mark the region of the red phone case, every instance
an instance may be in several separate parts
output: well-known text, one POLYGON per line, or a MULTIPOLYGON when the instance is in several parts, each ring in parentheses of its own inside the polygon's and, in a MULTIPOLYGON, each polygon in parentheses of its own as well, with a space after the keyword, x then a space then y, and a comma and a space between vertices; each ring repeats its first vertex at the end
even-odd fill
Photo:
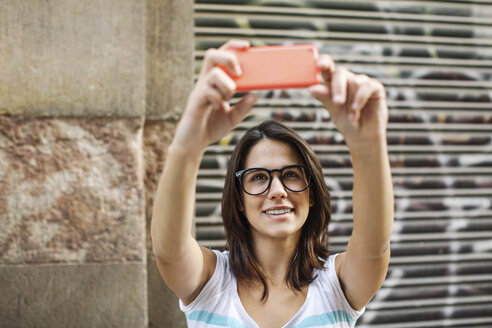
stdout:
POLYGON ((290 45, 253 47, 243 50, 227 49, 236 53, 242 70, 242 75, 238 77, 228 73, 236 83, 238 92, 266 89, 302 88, 317 84, 321 82, 321 75, 317 64, 319 52, 316 46, 308 44, 290 45))

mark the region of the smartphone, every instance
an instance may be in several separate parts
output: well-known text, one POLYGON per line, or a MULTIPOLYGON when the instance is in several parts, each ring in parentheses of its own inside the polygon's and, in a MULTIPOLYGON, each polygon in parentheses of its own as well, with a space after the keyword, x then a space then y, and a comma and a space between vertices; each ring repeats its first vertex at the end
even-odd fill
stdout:
POLYGON ((251 47, 245 50, 227 49, 236 53, 242 72, 242 76, 237 76, 231 75, 226 69, 222 67, 236 83, 238 92, 267 89, 302 88, 321 83, 321 74, 317 64, 319 56, 319 52, 316 46, 309 44, 302 44, 300 45, 287 45, 271 46, 251 47))

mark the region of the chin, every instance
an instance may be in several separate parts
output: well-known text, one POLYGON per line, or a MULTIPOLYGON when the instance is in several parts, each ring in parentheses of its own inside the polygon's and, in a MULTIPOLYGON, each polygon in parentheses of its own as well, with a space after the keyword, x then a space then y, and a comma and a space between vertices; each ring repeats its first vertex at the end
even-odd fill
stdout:
POLYGON ((261 217, 259 220, 250 221, 251 227, 260 236, 275 239, 285 239, 291 237, 300 237, 302 228, 302 226, 297 218, 293 219, 285 220, 272 220, 261 217))
POLYGON ((295 236, 300 236, 301 230, 299 229, 289 228, 285 228, 287 229, 275 229, 274 231, 270 231, 266 232, 266 235, 270 236, 271 238, 282 239, 295 236))

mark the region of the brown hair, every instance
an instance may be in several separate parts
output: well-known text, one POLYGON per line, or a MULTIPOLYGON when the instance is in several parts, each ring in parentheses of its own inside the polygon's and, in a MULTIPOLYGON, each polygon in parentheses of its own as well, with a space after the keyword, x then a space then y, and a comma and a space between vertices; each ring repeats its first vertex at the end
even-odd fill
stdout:
POLYGON ((244 162, 251 148, 262 139, 267 138, 286 143, 292 146, 308 168, 311 178, 310 194, 314 204, 309 211, 308 217, 302 228, 301 236, 289 268, 286 280, 287 285, 293 290, 300 290, 311 283, 316 278, 313 274, 313 269, 322 269, 329 254, 328 247, 328 225, 331 217, 330 206, 330 195, 325 183, 321 165, 316 155, 306 142, 292 129, 276 121, 267 121, 248 130, 235 147, 230 160, 225 180, 222 202, 222 216, 226 234, 226 247, 229 251, 231 269, 237 280, 242 281, 260 281, 264 288, 262 300, 267 300, 268 294, 267 277, 256 259, 253 251, 251 234, 249 222, 242 211, 242 190, 235 176, 235 172, 244 168, 244 162))

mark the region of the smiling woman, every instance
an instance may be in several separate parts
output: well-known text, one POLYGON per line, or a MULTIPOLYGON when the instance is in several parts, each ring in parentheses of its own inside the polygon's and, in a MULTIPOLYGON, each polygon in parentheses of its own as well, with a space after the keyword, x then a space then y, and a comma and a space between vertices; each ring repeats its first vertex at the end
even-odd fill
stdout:
POLYGON ((354 227, 346 252, 331 255, 328 250, 328 226, 330 219, 330 198, 319 160, 307 143, 293 130, 278 122, 268 121, 250 129, 238 143, 232 155, 226 176, 222 202, 222 215, 227 237, 226 251, 218 252, 199 246, 192 234, 197 174, 206 147, 229 133, 251 109, 256 100, 255 95, 246 95, 233 108, 228 104, 236 89, 235 83, 219 66, 226 67, 231 74, 242 75, 235 53, 229 49, 248 49, 249 42, 232 39, 220 48, 207 51, 201 72, 176 131, 159 184, 153 209, 152 240, 158 268, 164 280, 180 299, 181 308, 186 315, 189 327, 353 327, 366 305, 381 286, 386 274, 390 257, 389 244, 393 215, 393 196, 386 141, 387 109, 383 85, 367 76, 353 74, 344 68, 337 68, 330 56, 322 55, 317 64, 325 82, 310 88, 309 92, 325 106, 338 130, 344 137, 350 152, 354 171, 353 211, 354 227))

